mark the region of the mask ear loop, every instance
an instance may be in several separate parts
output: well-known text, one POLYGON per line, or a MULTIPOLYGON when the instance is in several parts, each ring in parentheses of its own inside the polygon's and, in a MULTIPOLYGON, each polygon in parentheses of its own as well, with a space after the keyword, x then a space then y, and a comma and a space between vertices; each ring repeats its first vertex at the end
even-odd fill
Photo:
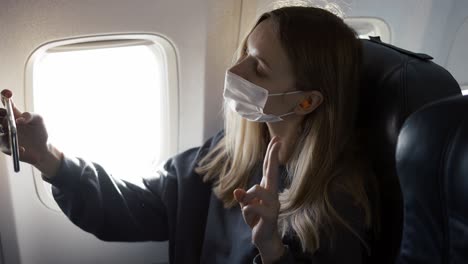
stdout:
POLYGON ((279 93, 272 94, 268 94, 268 96, 278 96, 285 95, 294 94, 301 93, 304 91, 293 91, 289 92, 279 93))
MULTIPOLYGON (((311 99, 309 98, 305 100, 304 100, 300 103, 300 107, 304 110, 307 110, 311 105, 311 99)), ((294 114, 294 111, 291 111, 291 112, 277 116, 280 118, 290 115, 294 114)))
MULTIPOLYGON (((269 94, 268 96, 277 96, 293 94, 302 93, 305 91, 300 91, 300 90, 298 91, 294 91, 282 93, 269 94)), ((279 118, 283 121, 282 117, 285 117, 291 115, 295 113, 296 112, 293 111, 277 116, 279 118)))
POLYGON ((280 118, 282 121, 283 119, 282 118, 293 114, 296 112, 292 111, 291 112, 280 115, 277 117, 280 118))

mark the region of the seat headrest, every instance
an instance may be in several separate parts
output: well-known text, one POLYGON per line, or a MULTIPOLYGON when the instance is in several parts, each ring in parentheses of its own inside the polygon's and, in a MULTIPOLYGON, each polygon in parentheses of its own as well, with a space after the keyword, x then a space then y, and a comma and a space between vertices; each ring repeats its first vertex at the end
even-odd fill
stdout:
POLYGON ((397 137, 403 123, 408 116, 427 103, 451 96, 462 94, 456 81, 448 71, 431 61, 431 57, 427 55, 414 53, 382 42, 376 38, 369 40, 362 40, 363 48, 363 68, 361 86, 360 107, 358 117, 358 125, 362 132, 361 136, 367 148, 377 180, 379 191, 378 197, 371 197, 374 203, 373 207, 380 207, 381 232, 378 240, 373 243, 373 254, 379 263, 392 263, 397 255, 401 239, 402 221, 402 199, 395 167, 395 154, 397 137))
POLYGON ((468 96, 459 96, 431 104, 410 116, 404 125, 399 136, 396 155, 397 169, 404 201, 404 227, 400 254, 398 259, 398 263, 468 263, 468 96))

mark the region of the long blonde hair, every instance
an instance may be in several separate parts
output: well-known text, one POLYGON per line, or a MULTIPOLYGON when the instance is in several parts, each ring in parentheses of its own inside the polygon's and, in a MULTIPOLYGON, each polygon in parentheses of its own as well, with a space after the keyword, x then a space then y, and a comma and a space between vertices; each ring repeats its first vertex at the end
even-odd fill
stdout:
MULTIPOLYGON (((267 19, 273 19, 277 25, 281 43, 291 61, 296 79, 296 87, 301 90, 319 90, 323 96, 323 103, 315 111, 304 118, 301 132, 292 155, 287 164, 288 177, 285 190, 279 194, 281 207, 277 223, 283 236, 290 233, 297 235, 304 251, 313 252, 319 248, 319 237, 322 232, 332 232, 336 223, 341 224, 356 235, 357 231, 334 209, 331 196, 336 193, 347 193, 352 197, 357 208, 361 208, 365 215, 365 226, 370 227, 372 218, 366 188, 366 179, 370 175, 366 160, 361 154, 356 133, 356 118, 361 58, 361 45, 354 32, 338 17, 325 10, 311 7, 285 7, 263 14, 259 19, 256 25, 267 19)), ((226 207, 237 205, 232 192, 237 188, 246 188, 248 180, 254 170, 263 161, 269 136, 265 123, 250 122, 225 107, 225 137, 200 161, 196 171, 207 181, 213 182, 213 191, 226 207)), ((246 54, 246 38, 239 50, 239 59, 246 54)))

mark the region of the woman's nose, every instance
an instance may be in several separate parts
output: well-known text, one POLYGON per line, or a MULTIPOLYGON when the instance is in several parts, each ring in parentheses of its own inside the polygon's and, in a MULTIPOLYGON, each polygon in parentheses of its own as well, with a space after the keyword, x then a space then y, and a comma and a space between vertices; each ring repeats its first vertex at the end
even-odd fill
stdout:
POLYGON ((237 64, 233 66, 228 70, 231 72, 237 75, 242 77, 241 74, 241 69, 240 64, 237 64))
POLYGON ((242 62, 238 63, 230 68, 229 71, 239 76, 244 79, 249 80, 249 76, 246 70, 247 66, 246 68, 247 65, 245 65, 245 61, 240 61, 242 62))

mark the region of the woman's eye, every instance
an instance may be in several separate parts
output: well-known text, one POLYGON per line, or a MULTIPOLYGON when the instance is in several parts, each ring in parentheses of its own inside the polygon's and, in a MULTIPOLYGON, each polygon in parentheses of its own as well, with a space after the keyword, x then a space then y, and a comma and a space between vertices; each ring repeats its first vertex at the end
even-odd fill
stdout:
POLYGON ((255 67, 255 70, 258 76, 259 74, 261 77, 262 74, 261 69, 259 67, 255 67))
POLYGON ((253 67, 255 67, 255 71, 257 75, 261 77, 265 77, 265 74, 263 70, 259 64, 257 62, 256 65, 253 67))

